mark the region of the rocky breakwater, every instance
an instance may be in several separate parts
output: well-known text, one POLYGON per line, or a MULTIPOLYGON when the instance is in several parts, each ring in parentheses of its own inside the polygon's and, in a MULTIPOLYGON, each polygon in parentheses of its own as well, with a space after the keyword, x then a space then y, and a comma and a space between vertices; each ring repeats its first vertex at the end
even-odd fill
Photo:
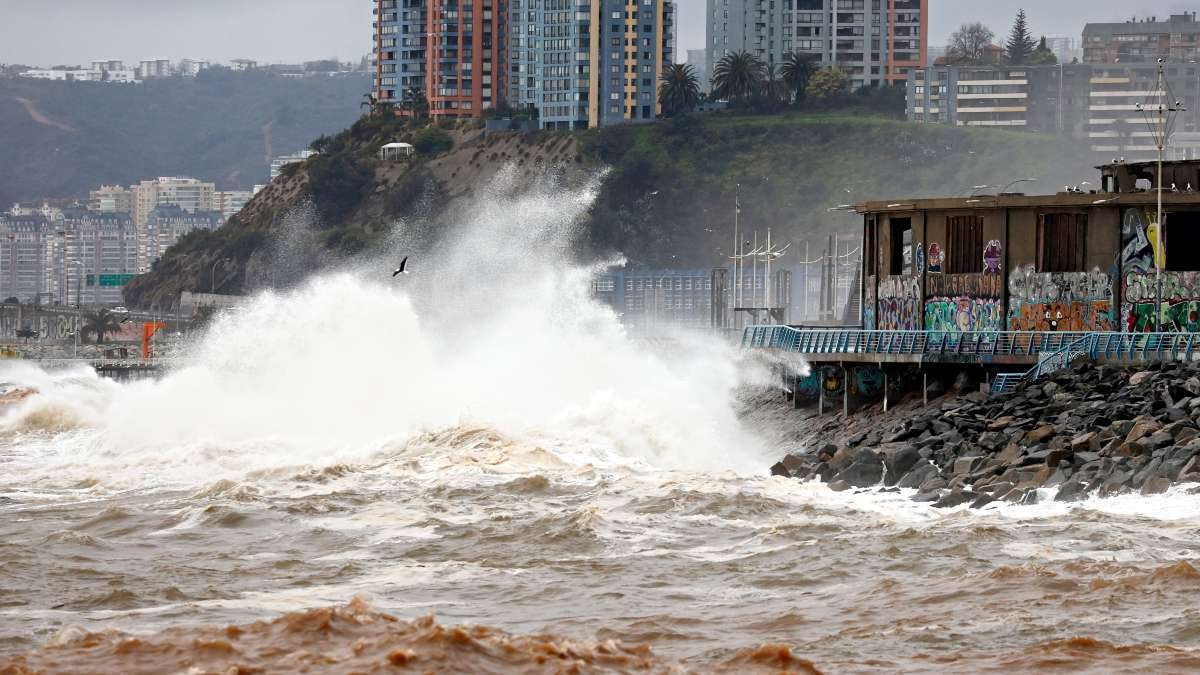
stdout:
POLYGON ((914 499, 947 508, 967 504, 977 508, 998 500, 1031 504, 1050 496, 1062 502, 1132 492, 1160 494, 1176 483, 1200 482, 1200 369, 1193 365, 1161 364, 1138 370, 1084 364, 1029 384, 1012 395, 992 397, 977 393, 942 401, 894 418, 875 418, 873 428, 786 458, 772 468, 772 473, 806 480, 822 480, 836 490, 873 487, 916 489, 914 499))

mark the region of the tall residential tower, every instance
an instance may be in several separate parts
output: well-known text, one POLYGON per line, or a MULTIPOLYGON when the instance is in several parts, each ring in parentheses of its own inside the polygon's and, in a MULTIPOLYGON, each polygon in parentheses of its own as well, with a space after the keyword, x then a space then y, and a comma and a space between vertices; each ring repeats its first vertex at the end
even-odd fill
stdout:
POLYGON ((504 52, 507 39, 505 28, 507 0, 374 0, 374 27, 375 95, 379 101, 400 103, 408 98, 411 91, 421 91, 429 102, 431 115, 435 117, 479 116, 485 110, 496 106, 503 97, 506 88, 504 52))
POLYGON ((747 51, 766 64, 781 65, 789 52, 809 55, 823 66, 836 66, 849 73, 853 87, 906 82, 909 70, 925 67, 927 63, 929 0, 706 0, 706 24, 708 63, 712 69, 727 52, 747 51))
POLYGON ((654 120, 659 112, 657 90, 662 69, 675 60, 675 3, 669 0, 510 0, 509 101, 514 108, 537 109, 541 128, 567 129, 596 127, 629 121, 654 120))

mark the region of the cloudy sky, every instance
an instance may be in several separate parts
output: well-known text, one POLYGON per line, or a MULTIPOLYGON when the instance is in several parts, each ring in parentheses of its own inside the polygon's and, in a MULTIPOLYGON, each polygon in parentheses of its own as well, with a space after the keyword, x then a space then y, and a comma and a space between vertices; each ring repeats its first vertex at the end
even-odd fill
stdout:
MULTIPOLYGON (((337 56, 345 60, 356 59, 370 50, 371 0, 0 0, 0 63, 24 63, 34 65, 77 64, 97 59, 194 58, 222 61, 243 57, 270 62, 292 62, 337 56)), ((1200 9, 1200 1, 1160 0, 957 0, 931 0, 930 43, 944 45, 947 35, 962 22, 981 20, 999 35, 1006 33, 1018 8, 1026 8, 1034 33, 1078 36, 1087 21, 1124 20, 1135 14, 1165 17, 1169 12, 1200 9)), ((679 0, 681 53, 688 48, 701 48, 704 42, 704 0, 679 0)))

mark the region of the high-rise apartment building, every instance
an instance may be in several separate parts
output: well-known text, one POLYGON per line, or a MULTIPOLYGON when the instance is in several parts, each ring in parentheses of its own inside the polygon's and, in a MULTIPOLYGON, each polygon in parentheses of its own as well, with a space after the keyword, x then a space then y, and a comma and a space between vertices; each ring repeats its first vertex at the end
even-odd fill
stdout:
POLYGON ((129 214, 133 213, 134 197, 134 192, 121 186, 101 186, 100 188, 90 191, 89 196, 88 208, 92 211, 129 214))
POLYGON ((506 31, 507 7, 505 0, 374 0, 375 20, 373 24, 375 37, 376 98, 381 101, 399 102, 405 100, 412 89, 423 92, 429 104, 432 117, 469 117, 482 115, 483 111, 496 106, 504 96, 507 85, 504 54, 508 38, 506 31))
POLYGON ((84 210, 67 210, 56 234, 62 239, 45 263, 54 278, 50 286, 55 289, 61 289, 63 298, 71 304, 119 304, 122 300, 123 283, 131 275, 137 273, 137 234, 129 214, 117 213, 96 213, 84 210))
POLYGON ((712 68, 727 53, 745 51, 767 64, 781 65, 789 52, 808 55, 824 67, 835 66, 847 72, 854 87, 901 83, 906 80, 909 71, 927 65, 929 0, 706 0, 706 25, 708 62, 712 68))
POLYGON ((149 216, 147 224, 138 241, 138 271, 146 271, 183 235, 196 229, 215 230, 224 223, 224 216, 218 211, 203 211, 189 212, 174 205, 162 205, 153 210, 149 216))
MULTIPOLYGON (((1157 63, 1121 63, 1105 64, 1068 64, 1037 66, 982 65, 978 66, 936 66, 912 72, 907 86, 907 116, 910 121, 965 126, 998 127, 1060 135, 1088 143, 1092 151, 1123 157, 1130 161, 1155 158, 1157 154, 1152 132, 1137 105, 1146 104, 1157 80, 1157 63)), ((1180 101, 1185 111, 1175 116, 1175 142, 1182 133, 1200 133, 1200 64, 1166 62, 1163 69, 1174 100, 1180 101)))
POLYGON ((709 53, 707 49, 689 49, 687 52, 687 59, 686 63, 692 67, 699 82, 701 91, 706 93, 711 90, 711 69, 708 60, 709 53))
POLYGON ((658 115, 657 88, 663 67, 674 61, 675 3, 667 0, 510 0, 509 101, 514 108, 536 108, 542 128, 559 129, 588 128, 630 121, 650 121, 658 115))
POLYGON ((219 191, 214 194, 214 203, 213 208, 221 213, 225 221, 226 221, 241 210, 250 200, 253 196, 253 192, 249 190, 235 190, 233 191, 219 191))
POLYGON ((1086 23, 1083 34, 1083 62, 1091 64, 1107 64, 1154 63, 1160 58, 1180 63, 1196 60, 1200 53, 1200 23, 1195 12, 1172 15, 1165 21, 1158 21, 1156 16, 1144 21, 1133 21, 1122 23, 1086 23))
POLYGON ((54 302, 59 288, 53 269, 48 263, 55 257, 55 247, 61 244, 61 238, 56 236, 56 224, 42 215, 8 215, 0 217, 0 293, 4 298, 15 297, 22 302, 54 302))
POLYGON ((269 176, 272 181, 282 173, 283 168, 291 164, 302 162, 317 153, 311 150, 303 150, 295 153, 274 158, 271 162, 269 176))
POLYGON ((132 187, 134 223, 139 228, 144 227, 151 211, 158 206, 178 206, 188 212, 215 210, 215 184, 185 177, 161 177, 151 181, 144 181, 132 187))

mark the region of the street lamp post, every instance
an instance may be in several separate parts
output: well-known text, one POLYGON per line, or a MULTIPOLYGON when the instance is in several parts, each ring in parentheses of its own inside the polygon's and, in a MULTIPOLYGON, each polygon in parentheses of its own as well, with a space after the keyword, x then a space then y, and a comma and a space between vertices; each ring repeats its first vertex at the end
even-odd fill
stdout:
MULTIPOLYGON (((81 306, 81 289, 82 275, 84 267, 83 263, 77 260, 72 259, 67 261, 68 265, 78 265, 80 269, 77 275, 76 310, 81 306)), ((66 286, 67 295, 69 295, 69 280, 66 286)), ((66 305, 70 305, 68 296, 66 305)))
POLYGON ((1159 57, 1157 76, 1154 91, 1150 93, 1150 98, 1158 98, 1158 102, 1153 110, 1148 110, 1142 103, 1136 106, 1151 129, 1157 149, 1156 223, 1153 255, 1156 279, 1156 302, 1154 326, 1159 331, 1162 315, 1162 286, 1161 279, 1163 251, 1163 170, 1165 148, 1172 130, 1171 128, 1176 112, 1187 112, 1181 101, 1171 101, 1171 92, 1165 76, 1165 59, 1159 57))

